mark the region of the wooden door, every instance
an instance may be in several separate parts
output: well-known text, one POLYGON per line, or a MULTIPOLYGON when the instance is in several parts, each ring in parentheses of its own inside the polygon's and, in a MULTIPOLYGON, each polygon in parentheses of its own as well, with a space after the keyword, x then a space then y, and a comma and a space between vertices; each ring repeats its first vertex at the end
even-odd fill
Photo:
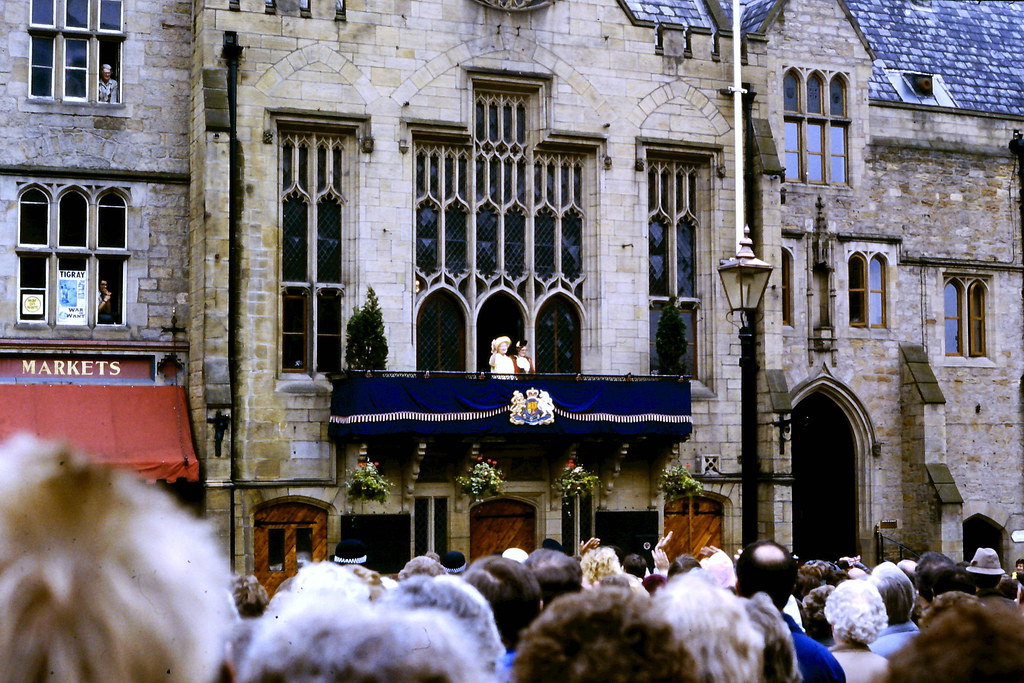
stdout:
POLYGON ((666 549, 670 562, 683 553, 687 553, 696 556, 702 547, 710 545, 722 548, 722 528, 723 508, 720 502, 707 498, 697 497, 679 499, 666 504, 665 509, 665 533, 673 532, 673 537, 666 549))
POLYGON ((327 517, 326 511, 307 504, 290 502, 269 506, 256 512, 254 528, 254 574, 272 597, 284 579, 297 574, 297 558, 300 553, 308 553, 313 561, 322 561, 327 559, 326 525, 327 517))
POLYGON ((500 553, 509 548, 514 547, 530 552, 536 548, 536 513, 534 507, 528 503, 506 499, 500 499, 480 503, 470 510, 470 552, 471 560, 494 553, 500 553))

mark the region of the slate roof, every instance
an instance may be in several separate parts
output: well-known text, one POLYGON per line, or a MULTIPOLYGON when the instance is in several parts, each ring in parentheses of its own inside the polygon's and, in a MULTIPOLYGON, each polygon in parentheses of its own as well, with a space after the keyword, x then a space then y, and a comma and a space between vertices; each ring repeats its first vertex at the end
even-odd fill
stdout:
POLYGON ((941 75, 947 90, 960 109, 1019 115, 1024 114, 1024 53, 1021 28, 1024 24, 1024 2, 983 2, 956 0, 846 0, 847 5, 874 51, 877 59, 869 87, 869 98, 877 100, 900 101, 900 97, 884 74, 883 68, 941 75))
POLYGON ((627 5, 638 20, 659 23, 672 23, 690 26, 698 26, 712 29, 716 28, 703 0, 622 0, 623 4, 627 5))
MULTIPOLYGON (((742 4, 741 30, 745 33, 759 31, 776 0, 741 0, 742 4)), ((732 16, 732 0, 719 0, 729 23, 725 28, 731 28, 732 16)))

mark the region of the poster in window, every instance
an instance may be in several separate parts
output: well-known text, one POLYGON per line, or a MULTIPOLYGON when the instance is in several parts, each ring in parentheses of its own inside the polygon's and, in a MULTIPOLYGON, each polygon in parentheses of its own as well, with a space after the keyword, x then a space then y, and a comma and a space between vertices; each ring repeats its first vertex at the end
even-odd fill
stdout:
POLYGON ((41 315, 44 309, 44 297, 40 294, 22 294, 22 315, 27 317, 32 316, 37 316, 41 315))
POLYGON ((59 270, 58 281, 57 324, 74 325, 83 325, 87 323, 86 270, 59 270))

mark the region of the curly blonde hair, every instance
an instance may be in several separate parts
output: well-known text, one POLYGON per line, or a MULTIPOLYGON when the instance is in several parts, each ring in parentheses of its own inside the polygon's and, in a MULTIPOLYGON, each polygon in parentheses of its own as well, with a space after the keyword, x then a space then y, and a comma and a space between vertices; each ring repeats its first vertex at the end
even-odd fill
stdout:
POLYGON ((595 584, 603 578, 623 571, 614 549, 606 546, 598 548, 589 552, 583 556, 580 563, 584 581, 591 585, 595 584))

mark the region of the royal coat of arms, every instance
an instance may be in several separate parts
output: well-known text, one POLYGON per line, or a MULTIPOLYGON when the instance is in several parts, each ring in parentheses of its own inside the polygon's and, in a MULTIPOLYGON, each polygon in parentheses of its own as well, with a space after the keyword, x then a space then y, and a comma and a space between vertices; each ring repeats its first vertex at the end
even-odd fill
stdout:
POLYGON ((524 395, 518 390, 513 393, 510 411, 510 423, 514 425, 524 425, 533 426, 551 424, 554 420, 554 404, 548 392, 531 388, 524 395))

